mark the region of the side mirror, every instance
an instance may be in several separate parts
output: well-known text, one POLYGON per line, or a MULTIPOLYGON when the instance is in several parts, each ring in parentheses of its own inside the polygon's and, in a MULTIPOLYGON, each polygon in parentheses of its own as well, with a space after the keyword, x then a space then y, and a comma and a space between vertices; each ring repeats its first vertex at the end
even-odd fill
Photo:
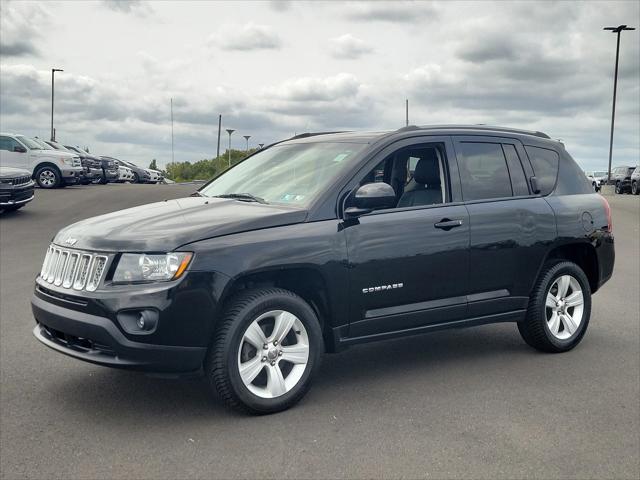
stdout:
POLYGON ((533 177, 530 177, 530 183, 532 191, 535 194, 539 194, 541 191, 538 184, 537 178, 535 176, 531 176, 533 177))
POLYGON ((345 209, 345 218, 354 218, 377 209, 392 208, 395 206, 397 201, 394 189, 389 184, 382 182, 365 184, 361 186, 350 199, 351 206, 345 209))
POLYGON ((14 147, 13 151, 19 153, 26 153, 27 149, 25 147, 21 146, 14 146, 14 147))

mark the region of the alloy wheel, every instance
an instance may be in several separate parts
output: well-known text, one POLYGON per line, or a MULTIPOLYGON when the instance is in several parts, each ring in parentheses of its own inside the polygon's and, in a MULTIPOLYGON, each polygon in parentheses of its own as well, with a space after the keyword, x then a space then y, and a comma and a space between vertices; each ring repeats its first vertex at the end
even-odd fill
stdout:
POLYGON ((251 393, 262 398, 274 398, 282 396, 293 389, 301 379, 307 366, 310 351, 308 334, 301 320, 290 312, 282 310, 273 310, 259 316, 249 324, 242 337, 238 350, 238 369, 243 383, 251 393))
POLYGON ((55 185, 56 181, 56 177, 54 173, 50 170, 42 170, 38 177, 39 182, 42 187, 49 188, 55 185))
POLYGON ((553 336, 561 340, 566 340, 573 336, 579 328, 583 318, 584 306, 584 296, 579 282, 572 275, 562 275, 553 282, 547 293, 545 307, 547 327, 553 336))

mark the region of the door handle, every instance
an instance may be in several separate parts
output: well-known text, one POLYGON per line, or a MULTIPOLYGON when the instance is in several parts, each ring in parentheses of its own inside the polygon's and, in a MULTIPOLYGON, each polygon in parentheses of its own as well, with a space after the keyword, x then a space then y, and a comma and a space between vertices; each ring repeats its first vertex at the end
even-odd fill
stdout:
POLYGON ((440 222, 434 224, 434 227, 440 229, 447 231, 453 228, 459 227, 463 224, 462 220, 456 219, 458 220, 451 220, 447 218, 443 218, 440 222))

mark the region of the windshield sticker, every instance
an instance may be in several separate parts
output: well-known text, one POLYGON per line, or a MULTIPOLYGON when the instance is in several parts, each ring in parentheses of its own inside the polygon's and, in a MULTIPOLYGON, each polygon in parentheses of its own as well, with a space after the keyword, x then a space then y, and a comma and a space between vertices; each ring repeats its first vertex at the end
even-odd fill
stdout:
POLYGON ((305 197, 305 195, 293 194, 286 194, 281 197, 281 201, 288 202, 298 202, 302 201, 305 197))
POLYGON ((349 156, 351 152, 347 152, 345 153, 341 153, 334 157, 333 162, 337 162, 338 163, 340 162, 349 156))

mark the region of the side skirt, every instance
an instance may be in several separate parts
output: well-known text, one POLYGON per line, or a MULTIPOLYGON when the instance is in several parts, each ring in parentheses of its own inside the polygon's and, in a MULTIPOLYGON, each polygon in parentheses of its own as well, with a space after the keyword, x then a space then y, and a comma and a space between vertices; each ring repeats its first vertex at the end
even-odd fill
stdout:
POLYGON ((339 327, 333 330, 334 338, 337 351, 352 345, 396 338, 401 337, 418 335, 440 330, 455 328, 464 328, 494 323, 511 322, 519 322, 525 319, 526 309, 514 311, 459 320, 440 323, 436 323, 413 328, 356 337, 349 337, 341 336, 341 330, 344 331, 344 327, 339 327))

